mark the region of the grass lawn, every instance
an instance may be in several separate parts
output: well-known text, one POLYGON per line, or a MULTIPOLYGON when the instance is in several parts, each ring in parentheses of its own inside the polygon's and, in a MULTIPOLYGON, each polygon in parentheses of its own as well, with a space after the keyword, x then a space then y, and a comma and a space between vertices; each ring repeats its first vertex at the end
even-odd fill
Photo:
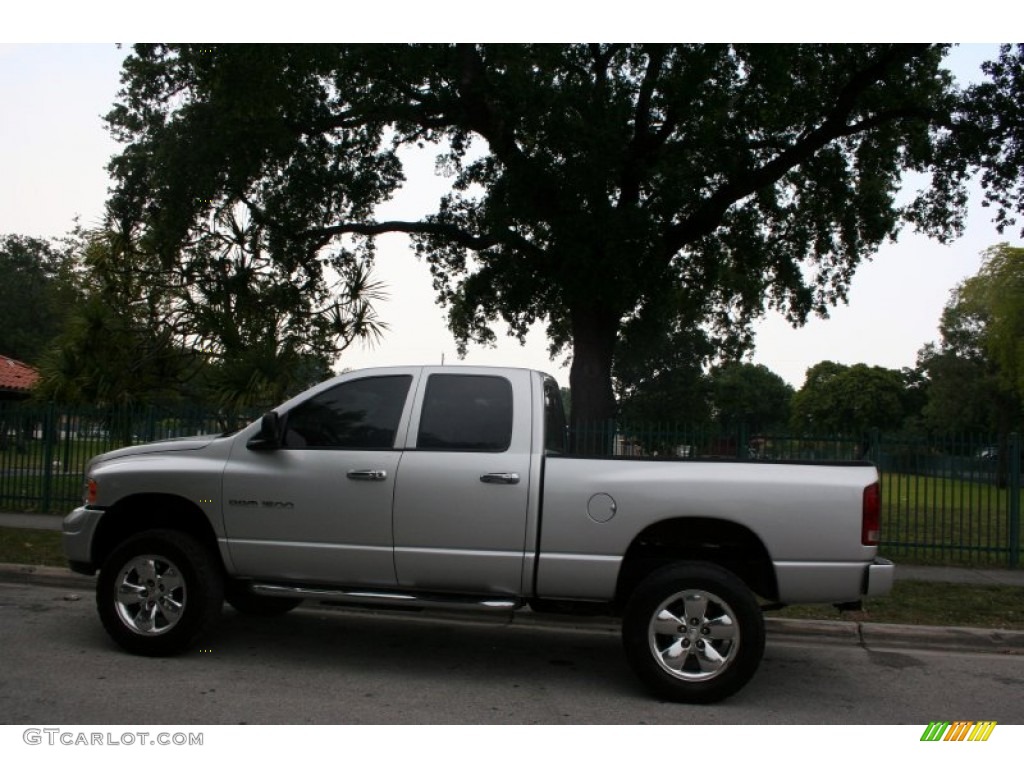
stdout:
POLYGON ((1008 490, 991 483, 930 476, 886 473, 882 477, 883 506, 882 511, 882 554, 895 560, 925 564, 965 564, 1005 566, 1008 562, 1011 521, 1008 490))
POLYGON ((765 615, 783 618, 816 619, 941 626, 958 626, 1024 630, 1024 589, 1011 586, 956 584, 915 581, 896 581, 890 595, 865 599, 864 610, 857 612, 840 612, 832 606, 792 606, 765 615))
POLYGON ((21 529, 0 527, 0 562, 7 563, 67 567, 67 561, 61 546, 61 534, 57 531, 21 529))

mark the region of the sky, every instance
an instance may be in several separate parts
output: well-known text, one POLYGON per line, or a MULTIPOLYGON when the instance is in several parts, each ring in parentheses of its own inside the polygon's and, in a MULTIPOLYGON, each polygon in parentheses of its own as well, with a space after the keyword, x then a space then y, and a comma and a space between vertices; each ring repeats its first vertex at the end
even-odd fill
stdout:
MULTIPOLYGON (((56 238, 70 231, 76 219, 86 227, 99 225, 110 181, 104 167, 119 148, 105 130, 101 117, 113 105, 119 85, 120 65, 128 50, 109 43, 68 42, 0 43, 0 233, 56 238)), ((918 349, 938 337, 938 320, 953 288, 980 268, 982 250, 1001 241, 1023 246, 1017 230, 999 235, 977 194, 973 197, 965 236, 946 246, 905 229, 896 243, 883 245, 872 260, 859 266, 850 288, 848 305, 833 310, 829 319, 814 318, 797 330, 776 314, 756 323, 756 348, 751 361, 767 366, 799 389, 807 368, 823 360, 901 368, 914 366, 918 349)), ((415 258, 402 234, 380 237, 374 275, 385 283, 390 298, 376 307, 389 330, 375 348, 355 347, 345 352, 337 367, 358 368, 380 365, 455 363, 520 366, 547 370, 567 386, 568 372, 564 359, 550 360, 543 328, 535 325, 524 347, 496 326, 499 342, 495 349, 474 346, 460 362, 442 310, 435 303, 427 266, 415 258)), ((433 154, 406 157, 408 188, 378 213, 383 219, 425 212, 445 187, 433 174, 433 154)), ((956 48, 947 64, 962 83, 978 77, 979 63, 997 53, 995 44, 972 44, 956 48)))

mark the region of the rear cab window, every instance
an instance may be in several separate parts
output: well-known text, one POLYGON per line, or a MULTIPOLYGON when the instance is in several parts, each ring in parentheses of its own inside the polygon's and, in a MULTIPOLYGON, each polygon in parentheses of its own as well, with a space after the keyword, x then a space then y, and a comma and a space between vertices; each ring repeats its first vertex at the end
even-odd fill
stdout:
POLYGON ((427 381, 416 444, 417 450, 438 451, 486 452, 500 453, 508 450, 512 442, 513 424, 513 391, 511 383, 505 377, 471 374, 431 374, 427 381))

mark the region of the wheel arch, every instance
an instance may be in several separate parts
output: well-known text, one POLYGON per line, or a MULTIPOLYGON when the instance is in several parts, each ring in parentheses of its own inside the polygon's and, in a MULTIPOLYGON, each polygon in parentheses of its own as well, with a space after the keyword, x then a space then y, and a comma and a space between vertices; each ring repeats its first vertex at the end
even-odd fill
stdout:
POLYGON ((142 493, 125 497, 109 508, 102 516, 92 543, 92 562, 99 568, 109 555, 121 542, 138 533, 153 529, 169 529, 188 534, 211 550, 219 563, 221 559, 215 531, 208 517, 194 502, 174 494, 156 493, 142 493))
POLYGON ((627 602, 635 587, 653 572, 671 563, 687 561, 714 563, 729 570, 745 583, 754 593, 770 601, 778 600, 778 589, 774 566, 767 549, 759 537, 749 528, 736 522, 700 516, 671 518, 654 523, 637 534, 628 547, 620 567, 616 590, 616 605, 622 607, 627 602))

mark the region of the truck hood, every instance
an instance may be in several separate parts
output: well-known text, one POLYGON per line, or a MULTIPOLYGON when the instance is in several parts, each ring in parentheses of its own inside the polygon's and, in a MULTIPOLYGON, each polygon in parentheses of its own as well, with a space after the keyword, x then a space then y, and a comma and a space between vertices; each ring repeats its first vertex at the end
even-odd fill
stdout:
POLYGON ((117 449, 94 457, 91 463, 93 465, 115 459, 150 454, 198 450, 204 448, 217 439, 218 435, 202 435, 164 440, 117 449))

